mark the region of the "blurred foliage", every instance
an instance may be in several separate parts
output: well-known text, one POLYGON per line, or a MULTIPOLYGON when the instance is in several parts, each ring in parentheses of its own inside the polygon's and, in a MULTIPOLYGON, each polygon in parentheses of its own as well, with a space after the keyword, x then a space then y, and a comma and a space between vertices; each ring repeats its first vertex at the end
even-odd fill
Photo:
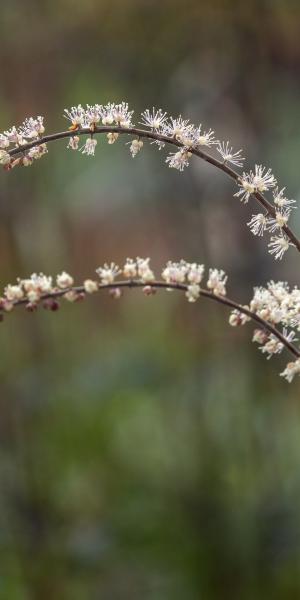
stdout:
MULTIPOLYGON (((53 313, 28 314, 19 310, 1 326, 2 359, 0 363, 0 483, 0 600, 94 599, 123 600, 294 599, 300 596, 300 435, 299 382, 289 386, 277 376, 287 356, 267 362, 250 344, 251 326, 235 332, 226 325, 227 312, 204 301, 193 307, 174 295, 159 294, 151 300, 129 291, 119 303, 101 296, 53 313)), ((164 0, 10 0, 1 6, 1 51, 0 130, 35 114, 44 114, 49 132, 65 127, 61 110, 70 104, 128 100, 136 111, 156 105, 210 126, 236 146, 243 146, 251 164, 255 160, 272 167, 291 197, 299 197, 299 126, 300 6, 297 0, 251 0, 239 3, 232 0, 164 0)), ((48 157, 33 167, 0 175, 0 264, 3 283, 39 270, 53 274, 64 268, 81 280, 106 260, 122 261, 126 256, 151 255, 157 268, 166 260, 184 257, 228 270, 231 294, 246 303, 253 285, 274 278, 298 283, 295 252, 278 265, 267 255, 264 241, 254 240, 245 225, 253 209, 232 200, 232 183, 196 160, 182 176, 164 167, 162 154, 150 145, 133 161, 122 143, 111 148, 99 140, 95 160, 67 152, 64 141, 50 146, 48 157)), ((296 213, 293 225, 300 230, 300 219, 296 213)))

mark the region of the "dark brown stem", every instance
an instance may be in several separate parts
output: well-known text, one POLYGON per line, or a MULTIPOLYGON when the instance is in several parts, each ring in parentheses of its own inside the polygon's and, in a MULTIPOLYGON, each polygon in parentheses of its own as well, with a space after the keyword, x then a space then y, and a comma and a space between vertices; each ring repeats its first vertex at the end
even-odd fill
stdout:
MULTIPOLYGON (((95 127, 93 134, 101 134, 113 132, 121 134, 133 135, 138 137, 151 139, 179 147, 184 147, 184 144, 175 138, 170 138, 157 132, 140 129, 135 127, 105 126, 95 127)), ((38 141, 36 140, 15 148, 9 151, 10 156, 15 156, 35 146, 61 139, 71 137, 75 135, 82 135, 91 134, 89 127, 76 130, 59 132, 41 137, 38 141)), ((201 150, 192 148, 188 151, 221 170, 238 183, 242 182, 241 176, 225 163, 220 161, 212 156, 201 150)), ((276 211, 273 205, 258 191, 251 194, 257 201, 267 212, 272 218, 276 218, 276 211)), ((282 228, 290 241, 297 249, 300 253, 300 241, 287 224, 282 228)))
MULTIPOLYGON (((300 358, 300 351, 290 342, 286 338, 277 328, 254 313, 247 308, 226 297, 217 295, 206 290, 200 289, 200 295, 206 298, 215 301, 248 316, 252 320, 260 325, 263 329, 276 337, 295 357, 300 358)), ((176 283, 173 284, 162 281, 154 281, 147 283, 137 280, 123 280, 108 284, 99 284, 97 289, 136 288, 143 288, 146 286, 155 289, 172 289, 186 292, 188 289, 188 285, 176 283)), ((67 293, 72 291, 78 294, 82 294, 87 295, 84 286, 78 286, 62 290, 57 289, 50 293, 41 295, 39 302, 45 300, 58 298, 63 296, 67 293)), ((30 301, 25 298, 13 302, 14 306, 25 305, 30 301)))

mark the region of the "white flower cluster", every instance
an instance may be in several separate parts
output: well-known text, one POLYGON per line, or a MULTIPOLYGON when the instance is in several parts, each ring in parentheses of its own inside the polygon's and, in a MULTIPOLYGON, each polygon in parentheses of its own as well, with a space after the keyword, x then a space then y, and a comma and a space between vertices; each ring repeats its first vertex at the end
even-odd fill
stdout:
POLYGON ((16 284, 8 284, 4 290, 4 294, 2 298, 0 298, 0 307, 7 312, 11 311, 15 303, 21 301, 28 302, 31 308, 38 303, 41 298, 53 293, 53 292, 73 287, 74 282, 73 278, 67 273, 64 271, 56 277, 56 285, 53 284, 53 280, 51 276, 47 276, 42 273, 38 274, 34 273, 28 279, 18 279, 16 284))
POLYGON ((6 170, 8 170, 18 165, 28 166, 31 165, 34 160, 41 158, 47 151, 46 143, 34 147, 23 153, 22 157, 14 158, 10 156, 9 151, 12 148, 18 147, 22 148, 24 145, 33 141, 37 141, 45 132, 44 119, 41 115, 35 118, 31 117, 27 119, 18 127, 13 126, 12 128, 0 134, 0 164, 2 164, 6 170))
POLYGON ((285 253, 292 244, 285 232, 284 229, 287 224, 296 200, 288 199, 285 195, 285 188, 278 190, 276 179, 269 169, 267 172, 261 165, 255 165, 255 173, 243 174, 240 183, 240 189, 235 195, 245 202, 248 202, 249 198, 252 193, 266 191, 272 188, 275 188, 272 193, 275 210, 275 217, 270 217, 267 212, 254 214, 248 224, 252 233, 257 236, 263 236, 265 232, 269 232, 273 234, 268 245, 269 253, 274 255, 276 259, 282 259, 285 253))
POLYGON ((81 104, 64 110, 65 116, 71 123, 70 130, 84 129, 87 128, 93 131, 98 124, 107 125, 116 125, 122 127, 127 128, 132 126, 132 116, 134 111, 129 111, 128 103, 122 102, 119 104, 109 103, 105 105, 96 104, 92 106, 87 104, 85 109, 81 104))
MULTIPOLYGON (((220 161, 211 154, 210 159, 216 166, 224 170, 238 182, 239 190, 233 195, 246 204, 252 194, 259 200, 261 194, 272 190, 272 203, 261 198, 261 203, 266 210, 252 215, 248 225, 253 234, 261 237, 267 231, 271 235, 268 247, 269 253, 277 259, 282 259, 294 239, 287 228, 289 220, 295 201, 286 197, 284 188, 280 190, 271 170, 256 164, 253 170, 240 175, 227 166, 242 167, 245 159, 242 155, 242 150, 234 151, 229 141, 224 142, 216 139, 213 129, 205 130, 202 125, 194 125, 186 118, 169 116, 161 109, 153 108, 142 111, 140 124, 150 130, 151 141, 161 149, 169 142, 176 146, 176 151, 170 152, 166 158, 168 166, 181 172, 188 166, 193 153, 197 153, 204 158, 203 147, 213 148, 222 160, 220 161)), ((129 143, 131 156, 136 157, 143 147, 144 143, 141 138, 149 136, 149 132, 135 128, 132 120, 133 112, 125 101, 119 103, 84 105, 80 104, 64 110, 64 117, 70 120, 68 148, 79 151, 88 156, 94 156, 97 144, 95 133, 106 133, 108 144, 114 144, 122 133, 129 133, 135 137, 129 143), (81 147, 79 143, 81 134, 89 134, 81 147)), ((45 130, 42 116, 27 118, 19 128, 13 127, 0 135, 0 162, 7 171, 17 165, 29 166, 48 151, 42 137, 45 130), (32 148, 24 149, 25 144, 37 142, 32 148), (14 156, 9 152, 14 149, 14 156), (16 154, 15 149, 21 149, 16 154)))
MULTIPOLYGON (((216 139, 214 133, 211 129, 205 131, 201 124, 196 126, 180 116, 175 118, 169 117, 167 113, 153 107, 151 111, 147 108, 142 114, 141 125, 145 126, 162 137, 177 141, 182 145, 177 151, 169 153, 165 160, 168 166, 182 172, 188 166, 193 150, 200 150, 204 146, 210 147, 214 146, 221 157, 223 164, 229 164, 242 168, 245 159, 242 155, 242 150, 234 151, 229 141, 223 142, 216 139)), ((239 189, 234 195, 239 198, 242 202, 247 203, 252 194, 265 192, 273 188, 273 202, 275 206, 275 217, 270 217, 267 212, 253 215, 248 224, 254 235, 262 236, 266 230, 272 234, 269 244, 269 253, 274 255, 275 259, 281 259, 291 243, 284 230, 290 216, 294 201, 286 198, 283 190, 278 189, 276 180, 270 169, 267 169, 261 165, 255 165, 254 171, 244 172, 238 181, 239 189)), ((84 108, 80 105, 65 111, 72 124, 70 129, 87 128, 93 132, 100 121, 105 125, 117 125, 123 127, 131 127, 132 111, 128 111, 128 104, 124 103, 116 105, 110 103, 105 106, 97 105, 84 108)), ((144 143, 139 138, 133 140, 130 144, 130 152, 134 158, 141 149, 144 143)), ((88 140, 80 150, 85 154, 94 155, 96 143, 94 140, 88 140)), ((118 132, 110 132, 107 136, 109 145, 113 143, 119 138, 118 132)), ((68 146, 74 149, 78 149, 78 136, 71 138, 68 146)), ((158 139, 151 142, 157 144, 160 149, 165 146, 165 141, 158 139)))
MULTIPOLYGON (((205 288, 201 287, 205 271, 204 265, 183 260, 176 262, 168 261, 161 272, 161 280, 156 280, 155 275, 150 265, 150 258, 127 258, 122 268, 112 262, 96 269, 98 279, 86 279, 82 286, 74 287, 73 277, 63 270, 53 281, 53 277, 35 273, 25 279, 17 279, 16 283, 7 285, 0 300, 0 319, 3 319, 3 313, 11 311, 16 305, 23 304, 29 312, 35 310, 40 303, 47 309, 55 311, 59 308, 59 297, 63 298, 70 302, 81 300, 88 294, 92 294, 103 288, 108 289, 111 296, 117 299, 121 297, 121 288, 141 287, 145 295, 152 295, 159 287, 170 291, 176 289, 183 291, 188 301, 194 303, 202 294, 232 307, 232 301, 225 298, 227 277, 223 270, 210 268, 205 288)), ((300 288, 294 287, 291 291, 286 283, 270 281, 266 287, 256 287, 250 305, 236 308, 231 312, 229 323, 233 326, 245 325, 256 314, 262 321, 261 328, 254 331, 253 341, 258 343, 261 351, 269 358, 282 352, 283 348, 297 341, 296 333, 300 331, 300 288), (283 333, 279 333, 281 327, 283 333)), ((296 374, 300 372, 300 358, 290 363, 281 374, 290 382, 296 374)), ((294 347, 290 350, 297 354, 294 347)))
MULTIPOLYGON (((58 307, 57 297, 62 297, 72 302, 83 298, 85 294, 91 294, 96 292, 102 287, 107 287, 111 289, 111 294, 116 298, 120 297, 121 293, 118 287, 121 283, 118 277, 123 275, 122 287, 136 285, 143 287, 145 295, 154 294, 156 287, 163 287, 167 289, 180 289, 184 291, 189 302, 195 302, 201 294, 200 284, 204 274, 204 265, 193 263, 189 263, 183 260, 179 262, 168 262, 161 273, 162 281, 157 282, 153 271, 150 266, 150 259, 138 257, 136 259, 128 258, 122 268, 114 263, 109 264, 105 263, 104 266, 96 269, 99 280, 86 279, 80 288, 75 288, 73 277, 64 271, 56 277, 55 283, 51 277, 41 274, 32 274, 30 278, 17 280, 16 284, 8 284, 4 290, 4 294, 0 299, 0 311, 10 312, 19 303, 25 304, 27 309, 32 311, 37 308, 39 301, 46 307, 56 311, 58 307)), ((215 269, 210 269, 207 287, 214 295, 225 295, 225 289, 226 277, 223 271, 219 271, 215 269)))
MULTIPOLYGON (((175 118, 169 117, 167 113, 153 107, 151 112, 148 108, 141 115, 140 124, 149 128, 160 135, 177 141, 183 145, 179 151, 170 154, 166 160, 170 167, 182 171, 188 164, 192 149, 199 149, 204 146, 208 147, 216 145, 217 152, 221 155, 223 163, 230 163, 237 166, 242 166, 244 159, 241 155, 241 150, 235 153, 228 142, 220 142, 215 139, 214 132, 210 129, 206 131, 201 125, 195 126, 180 116, 175 118)), ((92 106, 88 105, 84 107, 80 104, 64 110, 64 115, 71 123, 70 130, 87 129, 93 133, 99 125, 129 128, 133 126, 132 119, 133 111, 129 110, 127 103, 123 102, 119 104, 109 103, 105 105, 96 104, 92 106)), ((143 145, 139 138, 130 143, 130 151, 133 157, 139 152, 143 145)), ((109 132, 107 135, 108 143, 113 144, 119 137, 119 132, 109 132)), ((68 147, 74 150, 78 150, 78 136, 74 136, 69 142, 68 147)), ((154 140, 150 143, 156 143, 160 149, 165 146, 165 142, 161 140, 154 140)), ((84 146, 80 150, 87 154, 95 154, 84 146)))
POLYGON ((204 265, 195 263, 189 263, 183 260, 178 263, 169 261, 162 272, 162 278, 168 285, 188 285, 185 294, 189 302, 194 302, 199 298, 201 291, 200 284, 203 278, 205 269, 204 265))
MULTIPOLYGON (((93 133, 99 125, 106 126, 116 126, 124 128, 129 128, 133 126, 132 117, 134 111, 130 111, 127 102, 122 102, 118 104, 110 103, 106 105, 96 104, 91 106, 87 104, 85 108, 80 104, 64 110, 64 115, 71 123, 70 130, 75 132, 79 129, 87 129, 93 133)), ((83 146, 79 149, 79 137, 76 135, 70 138, 68 147, 74 150, 79 150, 84 154, 94 157, 97 141, 91 137, 87 139, 83 146)), ((143 145, 142 141, 134 139, 130 146, 130 150, 133 157, 137 154, 143 145)), ((118 139, 119 135, 117 132, 108 132, 107 137, 109 144, 112 144, 118 139)))
MULTIPOLYGON (((292 343, 297 341, 296 333, 300 331, 300 288, 294 287, 291 291, 287 283, 270 281, 266 287, 256 287, 248 309, 273 326, 278 327, 282 327, 282 334, 286 341, 292 343)), ((260 344, 260 350, 270 358, 272 355, 281 353, 284 346, 282 342, 272 334, 263 329, 256 329, 253 336, 253 341, 260 344)), ((243 325, 250 319, 245 315, 234 309, 231 314, 228 322, 233 326, 243 325)), ((281 375, 291 382, 294 375, 300 371, 300 359, 295 362, 288 365, 281 375)))

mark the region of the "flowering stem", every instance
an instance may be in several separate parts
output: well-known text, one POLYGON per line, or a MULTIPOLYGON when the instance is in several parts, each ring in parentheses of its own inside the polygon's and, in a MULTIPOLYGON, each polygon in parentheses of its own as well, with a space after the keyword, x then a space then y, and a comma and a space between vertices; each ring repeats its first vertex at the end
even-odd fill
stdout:
MULTIPOLYGON (((257 322, 260 326, 278 339, 295 357, 300 358, 300 351, 290 342, 286 338, 278 329, 250 310, 225 296, 220 296, 206 290, 200 288, 200 295, 206 298, 214 301, 236 310, 246 315, 253 321, 257 322)), ((179 283, 168 283, 158 280, 145 283, 144 281, 138 280, 123 280, 108 284, 98 284, 98 290, 125 288, 143 288, 148 287, 152 289, 169 289, 188 292, 188 285, 179 283)), ((40 295, 40 301, 62 297, 69 292, 74 292, 75 294, 87 296, 86 291, 84 286, 75 286, 64 289, 59 289, 40 295)), ((28 304, 28 299, 24 298, 13 302, 13 306, 28 304)))
MULTIPOLYGON (((150 131, 132 127, 109 126, 94 127, 92 134, 97 134, 114 133, 132 135, 141 138, 146 138, 151 139, 179 147, 184 147, 184 144, 174 137, 171 138, 154 131, 150 131)), ((8 152, 12 156, 17 155, 36 146, 46 143, 65 138, 69 138, 75 135, 84 135, 91 134, 91 128, 80 128, 76 130, 69 130, 48 135, 39 138, 39 139, 14 148, 8 152)), ((242 181, 241 176, 225 162, 220 161, 202 150, 190 148, 188 151, 221 170, 241 185, 242 181)), ((264 196, 261 192, 256 191, 251 194, 257 201, 267 212, 272 218, 276 219, 276 210, 272 205, 264 196)), ((281 228, 285 233, 290 241, 297 249, 300 253, 300 241, 287 224, 281 228)))

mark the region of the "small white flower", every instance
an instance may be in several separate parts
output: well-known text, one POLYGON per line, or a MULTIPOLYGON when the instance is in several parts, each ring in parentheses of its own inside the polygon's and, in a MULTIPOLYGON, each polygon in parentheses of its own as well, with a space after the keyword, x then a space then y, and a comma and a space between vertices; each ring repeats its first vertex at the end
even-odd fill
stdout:
POLYGON ((253 183, 253 174, 252 172, 248 174, 247 173, 243 173, 243 177, 239 180, 238 184, 240 188, 239 191, 234 194, 234 197, 238 197, 239 198, 241 202, 247 203, 248 202, 250 197, 255 191, 255 187, 253 183))
POLYGON ((169 284, 179 284, 184 282, 188 268, 186 262, 182 261, 178 263, 170 261, 169 260, 165 268, 162 272, 162 278, 169 284))
POLYGON ((87 105, 85 110, 84 113, 84 127, 88 127, 93 131, 100 120, 101 116, 101 106, 97 104, 93 106, 87 105))
POLYGON ((132 124, 132 116, 134 111, 129 111, 128 103, 122 102, 122 103, 115 105, 114 106, 112 111, 114 120, 116 124, 122 127, 127 128, 131 126, 132 124))
POLYGON ((253 335, 252 340, 253 342, 261 344, 265 344, 267 341, 269 336, 268 335, 265 330, 255 329, 253 335))
POLYGON ((27 156, 28 156, 32 159, 37 160, 39 159, 46 154, 47 154, 48 151, 47 146, 46 144, 41 144, 37 146, 35 146, 29 150, 27 156))
POLYGON ((282 234, 282 235, 274 237, 271 237, 271 241, 268 245, 269 251, 270 254, 274 254, 276 260, 278 259, 282 259, 285 253, 288 249, 291 244, 289 240, 286 235, 282 234))
POLYGON ((266 170, 266 168, 261 165, 255 165, 255 173, 253 174, 253 178, 252 182, 256 190, 263 192, 268 190, 276 186, 276 180, 270 169, 266 170))
POLYGON ((272 356, 272 355, 281 353, 284 347, 283 343, 278 340, 272 333, 264 345, 259 347, 259 348, 264 354, 268 354, 267 360, 268 359, 269 360, 272 356))
POLYGON ((194 283, 191 283, 187 288, 187 290, 185 294, 189 302, 196 302, 196 301, 200 296, 201 290, 199 285, 194 283))
POLYGON ((150 259, 148 258, 144 259, 137 257, 137 270, 139 278, 145 283, 153 281, 155 279, 154 274, 149 265, 150 259))
POLYGON ((207 283, 208 290, 209 289, 213 291, 211 292, 216 295, 225 296, 226 294, 226 283, 228 278, 223 270, 213 269, 209 269, 209 277, 207 283))
POLYGON ((96 273, 100 276, 101 284, 105 285, 109 285, 113 283, 114 283, 115 279, 121 272, 118 266, 113 263, 109 265, 105 263, 103 267, 96 269, 96 273))
POLYGON ((31 166, 33 163, 33 158, 32 158, 28 155, 30 154, 26 155, 22 158, 22 165, 26 167, 31 166))
POLYGON ((105 106, 101 106, 101 116, 103 125, 112 125, 114 122, 114 105, 113 103, 109 103, 105 106))
POLYGON ((199 264, 193 263, 188 265, 187 279, 190 283, 195 284, 200 284, 203 278, 205 268, 203 264, 199 264))
POLYGON ((116 142, 119 136, 119 133, 115 132, 109 132, 107 135, 108 144, 112 145, 113 144, 116 142))
POLYGON ((123 268, 123 273, 126 278, 130 279, 134 279, 137 275, 137 263, 133 259, 129 258, 128 257, 123 268))
POLYGON ((6 135, 5 135, 1 133, 0 136, 0 149, 5 149, 9 147, 10 143, 10 142, 6 135))
POLYGON ((45 132, 45 128, 43 122, 44 118, 41 116, 34 118, 30 117, 24 121, 19 130, 21 136, 31 139, 36 139, 45 132))
POLYGON ((69 274, 64 271, 59 275, 57 276, 56 281, 58 287, 62 289, 68 288, 73 286, 74 282, 74 280, 69 274))
POLYGON ((71 109, 64 109, 64 117, 71 121, 71 125, 70 129, 75 130, 84 126, 85 122, 85 112, 80 103, 77 107, 71 107, 71 109))
POLYGON ((225 163, 229 162, 230 163, 237 166, 242 167, 245 159, 241 156, 242 151, 241 149, 235 153, 230 145, 228 140, 225 144, 225 142, 218 142, 216 148, 219 153, 222 157, 224 162, 225 163))
POLYGON ((250 171, 250 173, 243 173, 243 176, 239 179, 238 184, 240 188, 238 192, 234 194, 235 197, 239 197, 242 202, 247 203, 250 197, 250 195, 258 191, 261 192, 268 190, 276 185, 276 180, 270 169, 266 170, 265 168, 260 165, 255 165, 255 172, 250 171))
POLYGON ((0 149, 0 164, 5 165, 9 164, 11 160, 9 153, 2 149, 1 151, 0 149))
MULTIPOLYGON (((272 333, 265 344, 259 348, 263 352, 261 353, 265 353, 269 354, 268 359, 274 354, 282 353, 280 352, 284 349, 284 344, 279 340, 272 333)), ((296 341, 295 335, 294 331, 287 332, 287 329, 283 328, 283 335, 288 342, 296 341)))
POLYGON ((96 292, 99 288, 98 289, 98 284, 96 281, 89 279, 88 279, 84 281, 84 289, 86 293, 91 294, 96 292))
POLYGON ((13 143, 17 145, 21 145, 27 142, 24 140, 22 135, 20 134, 15 126, 14 125, 11 129, 4 132, 4 136, 8 139, 10 143, 13 143))
POLYGON ((27 297, 30 302, 37 302, 42 294, 46 294, 51 293, 53 289, 52 284, 52 277, 48 277, 41 272, 38 276, 35 272, 30 278, 26 279, 19 280, 19 285, 21 285, 27 297))
POLYGON ((178 170, 182 172, 185 167, 189 165, 189 159, 191 155, 191 154, 184 149, 181 149, 175 153, 171 153, 166 159, 166 163, 168 163, 170 168, 173 168, 178 170))
POLYGON ((175 119, 172 117, 170 118, 170 122, 165 125, 164 128, 164 133, 169 136, 178 139, 180 142, 182 139, 186 134, 188 130, 189 124, 189 120, 183 120, 181 116, 179 116, 179 117, 175 119))
POLYGON ((296 361, 288 363, 285 369, 281 374, 280 372, 280 376, 284 377, 290 383, 291 383, 295 375, 300 373, 300 358, 296 360, 296 361))
POLYGON ((251 320, 247 315, 241 312, 236 309, 234 309, 231 313, 229 319, 229 324, 232 326, 240 326, 245 324, 251 320))
POLYGON ((152 114, 148 109, 146 110, 141 114, 142 118, 141 124, 150 128, 157 131, 161 129, 161 128, 166 122, 167 117, 167 113, 162 113, 164 112, 160 109, 156 110, 153 106, 152 110, 152 114))
POLYGON ((139 139, 133 139, 130 146, 130 151, 133 158, 137 155, 142 148, 143 146, 143 141, 139 139))
POLYGON ((289 208, 284 209, 286 210, 282 209, 280 211, 276 211, 276 217, 274 218, 269 218, 268 221, 268 229, 271 233, 281 229, 288 223, 288 220, 291 213, 291 209, 289 208))
POLYGON ((70 137, 67 147, 73 150, 78 150, 78 149, 80 138, 79 136, 74 136, 70 137))
POLYGON ((254 216, 253 214, 251 219, 247 224, 253 234, 259 236, 263 236, 265 229, 266 231, 267 223, 268 221, 266 216, 264 214, 260 213, 255 215, 254 216))
POLYGON ((201 132, 202 126, 200 125, 197 132, 197 145, 201 146, 205 146, 209 147, 217 143, 217 139, 216 141, 214 134, 214 131, 210 129, 206 131, 201 132))
POLYGON ((4 290, 4 294, 7 300, 12 302, 13 301, 18 300, 23 298, 24 294, 21 284, 15 285, 8 284, 4 290))
POLYGON ((33 289, 27 292, 27 298, 30 303, 36 303, 40 300, 41 292, 41 291, 37 289, 33 289))
POLYGON ((284 194, 286 188, 282 188, 279 192, 279 190, 277 186, 273 193, 273 198, 275 206, 276 204, 279 208, 283 208, 289 206, 292 208, 297 208, 292 206, 296 201, 292 199, 288 199, 284 194))
POLYGON ((97 144, 97 140, 93 138, 88 138, 85 143, 83 147, 81 148, 82 154, 85 154, 89 156, 94 156, 95 152, 95 149, 97 144))

